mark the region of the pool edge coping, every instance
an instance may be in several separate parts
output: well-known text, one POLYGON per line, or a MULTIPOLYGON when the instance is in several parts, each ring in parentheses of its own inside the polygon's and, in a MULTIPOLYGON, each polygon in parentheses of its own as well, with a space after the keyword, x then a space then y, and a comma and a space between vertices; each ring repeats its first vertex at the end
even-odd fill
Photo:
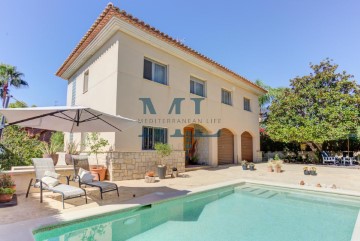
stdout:
POLYGON ((359 211, 356 222, 354 228, 354 230, 352 236, 351 241, 360 241, 360 209, 359 211))
MULTIPOLYGON (((92 218, 99 215, 105 215, 113 212, 122 211, 129 209, 131 209, 152 203, 160 203, 164 201, 182 196, 186 196, 228 186, 245 184, 245 183, 265 185, 294 189, 320 192, 345 195, 359 197, 360 199, 360 192, 348 190, 338 189, 322 188, 310 186, 303 186, 292 184, 286 184, 274 182, 249 180, 245 179, 237 179, 229 181, 193 188, 186 190, 180 190, 173 192, 160 195, 156 192, 126 201, 124 203, 107 205, 89 208, 84 213, 84 209, 72 212, 59 214, 41 218, 31 219, 9 224, 0 225, 0 236, 5 237, 4 241, 31 240, 35 240, 34 237, 33 231, 49 226, 53 226, 61 223, 92 218), (138 203, 135 204, 127 202, 136 200, 138 203), (189 191, 186 193, 183 191, 189 191), (153 200, 150 203, 149 200, 153 200)), ((360 210, 354 228, 351 241, 360 241, 360 210)))

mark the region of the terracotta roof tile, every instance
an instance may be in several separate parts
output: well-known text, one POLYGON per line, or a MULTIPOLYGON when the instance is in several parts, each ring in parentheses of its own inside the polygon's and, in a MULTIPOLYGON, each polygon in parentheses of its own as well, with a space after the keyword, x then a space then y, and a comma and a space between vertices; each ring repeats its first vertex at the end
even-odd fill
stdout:
POLYGON ((81 40, 56 73, 56 75, 60 77, 75 60, 80 54, 89 44, 97 35, 112 17, 115 16, 139 28, 148 33, 153 35, 174 46, 196 57, 229 74, 236 78, 249 84, 264 92, 267 92, 263 88, 250 81, 231 70, 198 52, 155 28, 134 17, 123 10, 121 10, 113 5, 110 2, 101 14, 81 40))

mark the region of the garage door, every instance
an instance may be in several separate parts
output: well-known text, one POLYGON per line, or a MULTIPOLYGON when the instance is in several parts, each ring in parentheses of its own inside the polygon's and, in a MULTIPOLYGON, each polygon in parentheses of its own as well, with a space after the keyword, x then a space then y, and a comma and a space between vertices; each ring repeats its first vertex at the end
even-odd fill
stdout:
POLYGON ((234 162, 234 136, 230 130, 226 129, 221 129, 220 131, 220 135, 218 138, 218 163, 219 165, 224 164, 233 164, 234 162))
POLYGON ((241 147, 242 159, 240 160, 253 161, 253 144, 252 137, 249 132, 244 132, 241 136, 241 147))

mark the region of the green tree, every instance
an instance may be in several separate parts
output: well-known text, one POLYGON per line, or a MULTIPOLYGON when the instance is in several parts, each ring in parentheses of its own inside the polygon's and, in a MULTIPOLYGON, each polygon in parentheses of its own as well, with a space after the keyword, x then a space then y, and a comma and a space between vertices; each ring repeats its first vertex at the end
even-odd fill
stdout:
POLYGON ((96 132, 92 132, 94 133, 88 133, 86 138, 86 142, 85 146, 88 146, 90 150, 89 154, 95 154, 97 163, 97 166, 99 166, 98 160, 97 156, 100 151, 105 147, 109 145, 109 144, 108 140, 104 139, 105 138, 100 137, 100 134, 96 132))
POLYGON ((42 157, 42 153, 40 149, 41 143, 37 138, 32 138, 28 136, 26 131, 22 130, 19 126, 10 126, 5 128, 3 134, 0 146, 0 165, 6 169, 10 169, 11 166, 32 165, 31 158, 42 157))
MULTIPOLYGON (((1 139, 0 148, 0 165, 6 169, 9 169, 13 166, 32 165, 31 158, 41 157, 42 153, 40 148, 41 146, 41 141, 38 140, 37 137, 29 137, 25 130, 18 126, 8 126, 3 130, 3 134, 1 139)), ((24 108, 28 106, 25 102, 20 101, 16 101, 16 102, 9 104, 9 108, 24 108)))
POLYGON ((0 88, 0 93, 2 97, 6 96, 7 95, 9 86, 12 86, 16 88, 19 88, 28 86, 28 83, 24 80, 23 79, 24 74, 18 71, 17 72, 17 67, 6 64, 0 64, 0 84, 1 90, 0 88))
POLYGON ((308 75, 294 78, 290 82, 290 88, 286 88, 279 97, 274 100, 269 108, 268 116, 266 120, 267 132, 272 139, 276 141, 290 142, 292 141, 311 144, 313 148, 320 149, 324 141, 341 139, 345 139, 348 135, 359 127, 360 123, 360 88, 357 84, 352 75, 347 74, 345 71, 337 72, 338 66, 328 59, 316 64, 309 64, 313 72, 308 75))
POLYGON ((24 102, 22 101, 19 101, 17 100, 16 102, 12 103, 9 104, 8 108, 25 108, 29 106, 24 102))
POLYGON ((57 152, 60 151, 64 151, 64 133, 62 132, 57 131, 57 132, 52 133, 50 141, 51 143, 58 147, 57 152))

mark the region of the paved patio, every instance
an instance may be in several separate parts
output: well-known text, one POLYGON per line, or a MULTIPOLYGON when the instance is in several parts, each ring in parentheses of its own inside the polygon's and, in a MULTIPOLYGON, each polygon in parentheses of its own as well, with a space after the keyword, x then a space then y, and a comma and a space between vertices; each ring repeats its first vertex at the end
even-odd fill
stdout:
MULTIPOLYGON (((118 198, 114 192, 104 194, 104 200, 101 200, 97 189, 89 189, 89 203, 85 205, 85 200, 81 198, 66 200, 65 208, 63 211, 60 196, 46 191, 44 197, 44 203, 39 204, 39 193, 33 192, 26 200, 24 192, 18 193, 18 206, 1 209, 1 217, 0 224, 5 224, 14 223, 19 221, 54 215, 61 213, 71 212, 75 210, 85 210, 93 207, 130 202, 135 197, 140 197, 151 193, 158 192, 168 193, 183 190, 190 190, 202 186, 240 179, 263 181, 286 184, 299 184, 302 179, 307 185, 314 186, 319 182, 325 188, 335 184, 338 189, 356 191, 360 191, 360 168, 356 167, 348 168, 344 167, 324 166, 317 166, 318 176, 305 176, 302 171, 305 165, 289 164, 284 164, 282 173, 267 172, 267 163, 256 164, 256 171, 243 171, 241 166, 224 166, 202 170, 193 171, 184 173, 178 178, 170 178, 159 181, 155 183, 146 183, 142 180, 120 181, 116 183, 119 185, 120 197, 118 198)), ((28 179, 23 181, 27 183, 28 179)))

